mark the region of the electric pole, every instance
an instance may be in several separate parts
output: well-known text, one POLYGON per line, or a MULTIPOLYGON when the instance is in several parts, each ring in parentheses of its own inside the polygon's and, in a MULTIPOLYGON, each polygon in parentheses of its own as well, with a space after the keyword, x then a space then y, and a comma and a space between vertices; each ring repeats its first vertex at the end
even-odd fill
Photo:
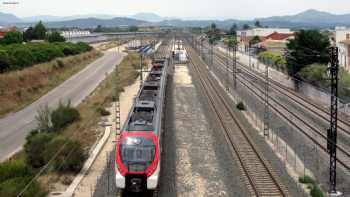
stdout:
POLYGON ((143 64, 142 66, 143 62, 143 55, 141 51, 140 56, 140 86, 142 86, 143 82, 143 64))
POLYGON ((265 72, 265 86, 264 97, 265 95, 264 104, 264 136, 269 136, 269 130, 270 126, 269 123, 270 114, 269 109, 269 68, 268 64, 265 64, 266 69, 265 72))
POLYGON ((337 138, 337 122, 338 116, 337 118, 338 102, 338 73, 339 69, 338 54, 338 47, 331 47, 330 50, 330 57, 331 61, 330 64, 331 64, 329 69, 331 86, 331 95, 330 118, 330 128, 328 129, 327 138, 327 147, 330 157, 330 174, 329 181, 330 183, 329 194, 338 194, 337 190, 336 189, 336 166, 337 138))
MULTIPOLYGON (((119 73, 119 67, 117 64, 115 71, 115 75, 114 80, 115 78, 113 85, 114 89, 112 99, 113 97, 113 102, 115 102, 115 106, 116 120, 115 119, 116 123, 116 134, 119 134, 121 129, 121 121, 120 116, 121 118, 120 109, 120 98, 118 93, 119 89, 120 82, 119 73)), ((119 52, 119 46, 118 48, 118 54, 119 52)))
POLYGON ((233 62, 233 73, 234 87, 236 90, 237 84, 237 75, 236 77, 237 73, 237 43, 235 43, 233 47, 233 59, 234 57, 233 62))
POLYGON ((226 91, 229 91, 229 66, 230 52, 230 48, 228 44, 227 47, 227 54, 226 61, 227 59, 226 66, 226 91))

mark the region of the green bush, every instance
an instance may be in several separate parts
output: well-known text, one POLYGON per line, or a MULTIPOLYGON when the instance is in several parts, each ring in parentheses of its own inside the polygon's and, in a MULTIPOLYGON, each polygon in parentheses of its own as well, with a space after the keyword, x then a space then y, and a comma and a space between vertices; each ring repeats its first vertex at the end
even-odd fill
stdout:
MULTIPOLYGON (((3 197, 17 197, 17 196, 27 184, 31 181, 32 177, 16 177, 7 180, 1 183, 0 184, 0 196, 3 197)), ((45 188, 44 188, 36 181, 35 180, 21 196, 22 197, 42 197, 46 196, 47 192, 45 188)))
POLYGON ((9 52, 12 57, 12 61, 10 67, 11 70, 15 70, 14 69, 27 67, 34 64, 35 60, 35 59, 33 56, 33 54, 29 48, 14 47, 12 51, 9 51, 9 52))
POLYGON ((20 177, 31 176, 32 174, 31 170, 28 168, 24 162, 16 160, 13 161, 7 161, 0 164, 0 183, 1 183, 9 179, 16 177, 20 177))
POLYGON ((2 40, 0 41, 4 44, 14 44, 18 43, 19 44, 23 42, 23 34, 20 32, 7 32, 4 36, 2 40))
POLYGON ((51 112, 51 118, 52 126, 54 131, 59 131, 67 126, 73 122, 80 119, 80 115, 78 110, 70 106, 70 102, 69 101, 66 105, 61 102, 60 101, 58 108, 51 112))
POLYGON ((281 54, 274 52, 266 51, 258 54, 258 56, 259 60, 264 61, 266 63, 279 69, 285 69, 287 64, 286 60, 281 54))
MULTIPOLYGON (((54 168, 56 171, 65 172, 79 172, 79 171, 82 167, 86 158, 86 157, 82 148, 79 142, 62 137, 56 137, 49 143, 45 152, 46 156, 51 157, 56 154, 58 150, 60 150, 62 146, 63 148, 60 153, 54 161, 54 168)), ((48 160, 51 158, 45 158, 48 160)))
POLYGON ((305 184, 315 184, 315 182, 311 177, 307 176, 301 176, 303 177, 299 177, 299 182, 305 184))
POLYGON ((246 108, 243 102, 239 102, 236 106, 237 109, 241 111, 247 110, 246 109, 246 108))
POLYGON ((76 43, 78 44, 61 42, 49 43, 35 43, 17 44, 13 44, 0 46, 0 71, 4 72, 4 71, 20 69, 34 65, 40 63, 47 62, 59 57, 63 57, 71 55, 75 55, 89 51, 93 48, 84 43, 76 43))
MULTIPOLYGON (((330 77, 327 76, 328 71, 328 67, 326 65, 318 64, 311 64, 313 65, 308 65, 301 69, 297 74, 299 77, 307 82, 324 89, 329 89, 330 84, 330 80, 326 80, 330 77)), ((339 71, 339 78, 338 93, 341 98, 346 101, 350 101, 350 75, 342 66, 339 71)))
POLYGON ((323 192, 319 186, 318 185, 314 185, 314 186, 310 192, 310 195, 313 197, 325 197, 324 193, 323 192))
POLYGON ((26 155, 26 163, 30 166, 34 168, 39 168, 43 166, 47 163, 47 158, 48 158, 45 154, 44 150, 46 150, 48 144, 54 137, 53 135, 48 133, 44 132, 39 133, 38 131, 32 131, 30 135, 27 138, 26 144, 25 144, 24 148, 26 155))

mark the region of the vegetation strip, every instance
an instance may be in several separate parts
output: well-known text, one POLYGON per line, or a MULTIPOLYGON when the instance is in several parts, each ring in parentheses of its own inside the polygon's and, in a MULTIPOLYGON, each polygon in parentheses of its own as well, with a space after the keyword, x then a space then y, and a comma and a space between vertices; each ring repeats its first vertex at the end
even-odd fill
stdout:
POLYGON ((91 51, 85 53, 63 58, 58 58, 49 62, 40 64, 21 70, 0 74, 0 103, 2 104, 0 107, 0 117, 5 115, 10 112, 14 112, 33 102, 63 82, 70 77, 77 73, 89 64, 102 55, 98 51, 91 51))
MULTIPOLYGON (((112 101, 113 83, 115 79, 115 72, 112 72, 88 98, 76 108, 72 108, 69 104, 60 104, 58 108, 53 110, 46 107, 39 110, 37 118, 40 123, 37 128, 27 139, 25 150, 20 153, 10 161, 0 164, 0 196, 17 196, 25 187, 29 183, 31 183, 27 190, 21 196, 31 197, 32 196, 45 196, 54 183, 60 182, 65 185, 70 185, 73 176, 80 170, 87 156, 87 152, 97 139, 100 133, 96 131, 96 126, 102 114, 106 114, 102 108, 112 101), (32 178, 40 174, 36 180, 32 178)), ((120 79, 117 94, 120 94, 125 86, 132 84, 138 75, 137 69, 139 66, 139 58, 137 54, 129 54, 120 64, 118 68, 120 79)))

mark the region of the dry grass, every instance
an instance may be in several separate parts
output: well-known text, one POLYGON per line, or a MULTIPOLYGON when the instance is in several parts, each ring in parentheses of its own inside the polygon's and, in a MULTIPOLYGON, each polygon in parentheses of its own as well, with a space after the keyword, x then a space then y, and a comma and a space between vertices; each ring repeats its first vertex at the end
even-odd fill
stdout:
MULTIPOLYGON (((84 147, 84 148, 89 149, 93 143, 97 140, 98 136, 101 135, 103 129, 102 129, 97 125, 101 118, 101 115, 98 109, 102 107, 105 107, 112 102, 113 88, 114 90, 113 84, 116 80, 115 71, 109 75, 107 77, 89 97, 88 97, 77 107, 80 113, 81 117, 80 121, 76 122, 71 125, 64 131, 64 135, 69 136, 73 136, 73 138, 79 141, 84 147)), ((117 94, 119 94, 123 91, 123 87, 125 87, 132 84, 138 76, 139 74, 136 69, 139 64, 139 58, 137 54, 132 53, 127 56, 123 60, 118 67, 119 77, 118 81, 120 82, 117 89, 117 94)))
POLYGON ((125 41, 119 40, 117 41, 113 41, 107 42, 102 44, 95 48, 98 50, 105 51, 109 49, 117 47, 125 43, 125 41))
POLYGON ((17 71, 1 74, 0 75, 0 117, 5 115, 10 112, 14 112, 33 102, 63 82, 71 76, 83 69, 87 65, 99 57, 101 54, 96 51, 89 52, 73 56, 62 58, 58 58, 50 62, 36 65, 32 67, 17 71))

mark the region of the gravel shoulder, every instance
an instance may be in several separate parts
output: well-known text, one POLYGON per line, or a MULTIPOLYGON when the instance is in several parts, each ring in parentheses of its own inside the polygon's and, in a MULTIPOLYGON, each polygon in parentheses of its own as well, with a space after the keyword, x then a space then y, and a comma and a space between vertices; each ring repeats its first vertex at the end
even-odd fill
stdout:
POLYGON ((170 76, 167 99, 166 126, 164 134, 165 139, 162 164, 163 168, 160 187, 160 196, 248 196, 246 189, 239 177, 240 173, 233 160, 229 149, 226 145, 224 137, 218 128, 215 118, 211 117, 211 112, 208 104, 202 93, 198 88, 198 81, 194 80, 193 73, 189 71, 187 65, 177 65, 175 68, 174 76, 170 76))

